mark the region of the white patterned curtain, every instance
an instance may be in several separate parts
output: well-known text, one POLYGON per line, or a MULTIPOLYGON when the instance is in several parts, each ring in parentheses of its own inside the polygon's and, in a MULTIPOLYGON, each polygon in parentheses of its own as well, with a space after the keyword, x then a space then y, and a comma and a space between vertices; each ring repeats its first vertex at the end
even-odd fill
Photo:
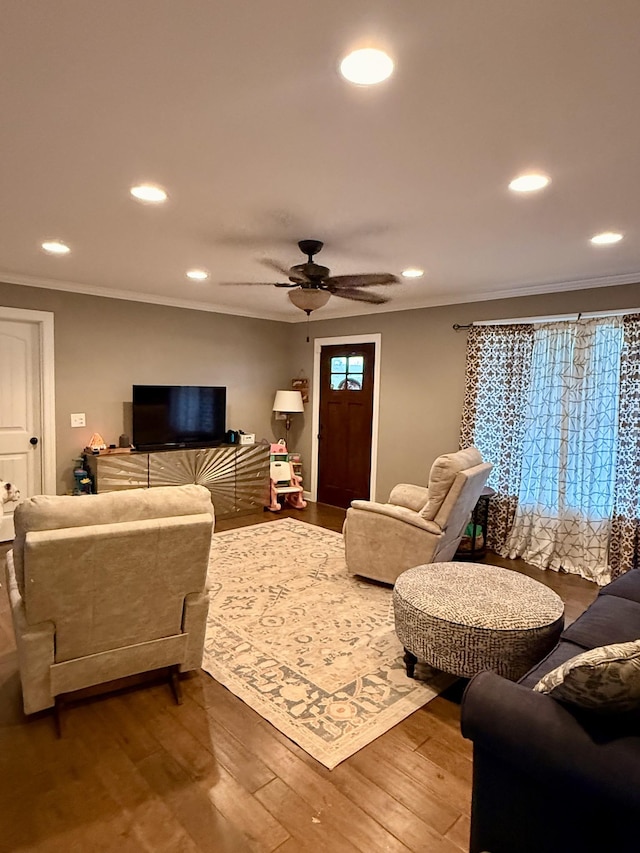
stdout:
POLYGON ((505 545, 510 558, 520 557, 539 567, 573 572, 600 584, 608 583, 611 574, 607 556, 612 514, 616 465, 620 360, 623 339, 621 318, 608 318, 574 323, 558 323, 535 327, 530 381, 526 414, 521 479, 514 524, 505 545))

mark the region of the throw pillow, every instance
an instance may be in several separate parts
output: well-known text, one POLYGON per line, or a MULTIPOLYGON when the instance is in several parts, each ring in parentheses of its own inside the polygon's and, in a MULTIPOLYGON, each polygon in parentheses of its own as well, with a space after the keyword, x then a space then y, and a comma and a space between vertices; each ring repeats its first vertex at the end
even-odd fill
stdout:
POLYGON ((549 695, 555 699, 581 707, 603 712, 620 712, 640 709, 640 639, 635 641, 599 647, 575 656, 547 674, 535 685, 534 690, 549 695))

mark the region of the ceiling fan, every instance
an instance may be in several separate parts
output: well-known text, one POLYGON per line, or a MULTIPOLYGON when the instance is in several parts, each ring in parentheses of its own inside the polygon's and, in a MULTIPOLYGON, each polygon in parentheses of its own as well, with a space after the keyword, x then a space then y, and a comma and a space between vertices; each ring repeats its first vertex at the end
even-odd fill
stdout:
POLYGON ((298 246, 303 254, 307 256, 307 262, 295 265, 288 269, 272 259, 264 259, 262 263, 288 278, 288 282, 227 282, 222 284, 267 285, 289 289, 288 295, 291 302, 309 316, 311 312, 326 305, 332 295, 347 299, 377 305, 390 301, 387 297, 361 289, 379 285, 386 286, 400 282, 398 277, 390 273, 378 273, 331 276, 329 268, 315 263, 313 257, 321 251, 324 245, 322 241, 307 239, 298 242, 298 246))

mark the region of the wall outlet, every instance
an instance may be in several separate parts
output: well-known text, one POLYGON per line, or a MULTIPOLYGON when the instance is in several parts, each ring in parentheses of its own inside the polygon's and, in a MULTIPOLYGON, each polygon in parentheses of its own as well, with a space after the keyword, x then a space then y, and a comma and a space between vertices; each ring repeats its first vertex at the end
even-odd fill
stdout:
POLYGON ((86 427, 86 422, 85 413, 72 413, 70 416, 71 426, 72 428, 81 427, 86 427))

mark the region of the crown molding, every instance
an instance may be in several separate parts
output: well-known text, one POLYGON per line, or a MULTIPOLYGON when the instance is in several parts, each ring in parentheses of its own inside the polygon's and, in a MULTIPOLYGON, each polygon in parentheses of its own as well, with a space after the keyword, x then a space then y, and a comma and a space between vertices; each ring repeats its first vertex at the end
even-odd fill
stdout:
MULTIPOLYGON (((503 290, 484 291, 472 294, 442 294, 411 301, 397 307, 391 302, 381 306, 370 307, 363 303, 350 303, 358 306, 358 314, 351 311, 330 310, 310 317, 311 322, 384 313, 396 312, 468 303, 507 299, 532 295, 537 295, 640 283, 640 271, 610 276, 554 282, 523 284, 503 290)), ((0 281, 10 284, 68 292, 113 299, 139 302, 227 315, 295 324, 308 322, 305 318, 287 315, 271 312, 258 312, 232 307, 135 291, 122 290, 73 282, 34 277, 0 270, 0 281)))
MULTIPOLYGON (((357 316, 413 310, 469 303, 500 300, 527 296, 592 289, 602 287, 610 287, 631 284, 640 284, 640 271, 610 276, 586 279, 579 279, 548 283, 532 283, 501 290, 484 291, 471 294, 443 294, 412 301, 401 306, 394 306, 392 302, 382 305, 361 310, 357 316)), ((342 319, 353 316, 353 313, 331 312, 314 318, 312 313, 310 321, 326 319, 342 319)), ((292 322, 307 322, 297 319, 292 322)))
MULTIPOLYGON (((235 316, 240 316, 254 319, 271 320, 281 322, 287 322, 284 318, 275 313, 263 312, 258 313, 194 300, 182 299, 135 291, 122 290, 98 286, 93 286, 75 282, 53 280, 0 271, 0 282, 30 287, 47 289, 105 298, 139 302, 235 316)), ((288 322, 295 322, 294 318, 288 322)))

